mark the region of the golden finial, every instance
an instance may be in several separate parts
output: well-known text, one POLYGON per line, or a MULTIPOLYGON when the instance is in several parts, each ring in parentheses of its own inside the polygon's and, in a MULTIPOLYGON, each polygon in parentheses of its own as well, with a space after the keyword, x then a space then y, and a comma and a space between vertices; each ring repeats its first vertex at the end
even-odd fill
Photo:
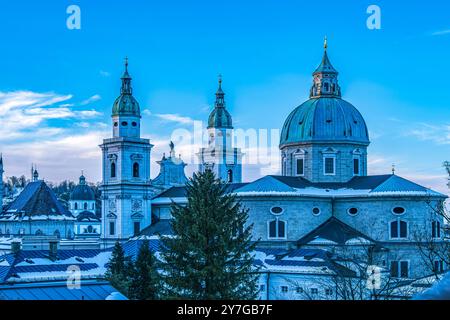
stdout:
POLYGON ((327 50, 328 45, 327 40, 327 36, 325 36, 324 41, 324 49, 327 50))

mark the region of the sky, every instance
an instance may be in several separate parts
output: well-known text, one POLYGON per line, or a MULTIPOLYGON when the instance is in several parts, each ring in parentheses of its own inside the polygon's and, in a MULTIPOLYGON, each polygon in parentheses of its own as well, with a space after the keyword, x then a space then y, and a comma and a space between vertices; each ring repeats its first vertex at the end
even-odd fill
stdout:
MULTIPOLYGON (((323 38, 328 36, 328 54, 339 75, 343 98, 355 105, 365 118, 370 133, 369 174, 387 174, 395 163, 397 174, 447 194, 446 175, 441 163, 450 159, 450 92, 448 78, 450 71, 450 3, 444 0, 412 1, 351 0, 347 1, 279 1, 274 0, 244 1, 140 1, 136 0, 36 1, 14 0, 0 3, 0 28, 2 43, 0 54, 0 150, 4 158, 6 176, 29 174, 32 162, 36 164, 42 177, 48 181, 77 180, 82 169, 90 182, 101 181, 101 152, 98 145, 111 135, 110 115, 113 102, 119 94, 124 57, 129 57, 129 70, 133 80, 134 95, 140 104, 142 113, 142 136, 150 139, 155 146, 152 152, 152 178, 160 172, 157 164, 178 128, 192 131, 194 121, 205 122, 214 102, 218 74, 222 74, 227 106, 232 115, 235 128, 278 132, 291 111, 307 99, 312 80, 311 74, 320 62, 323 52, 323 38), (367 26, 369 5, 377 5, 381 11, 381 30, 370 30, 367 26), (76 4, 80 9, 81 29, 68 29, 66 8, 76 4)), ((260 162, 243 168, 244 181, 251 181, 265 174, 279 174, 279 152, 272 152, 276 160, 269 163, 264 155, 267 149, 262 145, 260 162)), ((199 146, 198 142, 175 141, 177 150, 188 163, 199 146)), ((196 167, 192 163, 186 170, 189 176, 196 167)), ((246 155, 256 151, 242 146, 246 155)))

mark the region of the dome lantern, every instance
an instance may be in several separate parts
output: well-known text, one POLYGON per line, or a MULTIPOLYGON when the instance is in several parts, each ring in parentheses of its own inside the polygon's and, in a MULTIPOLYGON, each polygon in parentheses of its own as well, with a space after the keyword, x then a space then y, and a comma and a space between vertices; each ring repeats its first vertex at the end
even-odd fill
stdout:
POLYGON ((216 93, 216 97, 215 106, 208 119, 208 129, 212 128, 223 129, 232 129, 232 118, 229 112, 226 110, 225 95, 224 91, 222 89, 222 78, 219 74, 219 85, 216 93))

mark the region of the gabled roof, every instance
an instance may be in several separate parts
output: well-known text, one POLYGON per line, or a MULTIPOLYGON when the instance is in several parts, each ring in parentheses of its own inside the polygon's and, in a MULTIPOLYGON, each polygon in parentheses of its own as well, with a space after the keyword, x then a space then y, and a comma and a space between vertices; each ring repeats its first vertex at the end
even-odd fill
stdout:
POLYGON ((399 195, 397 194, 409 195, 445 197, 447 196, 439 193, 393 174, 388 175, 364 176, 355 177, 345 183, 314 183, 301 177, 283 176, 266 176, 246 185, 245 187, 234 190, 238 193, 246 195, 262 195, 271 193, 283 195, 338 196, 368 196, 399 195))
MULTIPOLYGON (((180 187, 172 187, 168 189, 160 194, 154 197, 153 199, 160 198, 182 198, 187 197, 187 191, 186 186, 182 186, 180 187)), ((226 185, 226 192, 233 192, 238 189, 248 184, 249 183, 232 183, 226 185)))
POLYGON ((332 217, 326 221, 315 229, 297 241, 297 245, 315 244, 333 244, 337 245, 354 244, 376 244, 377 242, 371 238, 365 235, 357 230, 334 217, 332 217))
POLYGON ((79 289, 75 290, 72 289, 67 286, 67 281, 57 282, 52 282, 19 284, 0 286, 0 299, 5 300, 127 300, 127 298, 120 293, 106 281, 82 281, 79 289))
POLYGON ((29 219, 34 220, 75 220, 72 214, 65 208, 61 204, 52 190, 48 187, 44 181, 35 181, 28 184, 20 194, 6 209, 0 216, 0 220, 20 220, 18 219, 27 220, 29 219))
POLYGON ((279 180, 272 176, 266 176, 255 181, 236 190, 236 192, 273 192, 271 191, 280 192, 294 192, 295 190, 291 187, 285 183, 279 180))

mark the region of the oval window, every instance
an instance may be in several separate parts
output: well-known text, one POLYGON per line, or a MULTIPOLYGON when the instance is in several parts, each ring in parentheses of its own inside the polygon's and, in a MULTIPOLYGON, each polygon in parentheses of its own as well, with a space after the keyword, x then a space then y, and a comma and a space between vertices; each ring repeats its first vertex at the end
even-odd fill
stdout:
POLYGON ((282 213, 283 211, 284 210, 280 207, 272 207, 271 209, 271 213, 274 214, 276 214, 277 215, 282 213))
POLYGON ((406 208, 400 207, 396 207, 392 209, 392 212, 395 214, 399 215, 404 214, 406 210, 404 209, 406 208))
POLYGON ((136 122, 132 122, 132 126, 135 127, 137 126, 137 123, 136 122))
POLYGON ((316 207, 312 209, 313 216, 314 215, 319 215, 321 211, 320 212, 320 208, 316 207))
POLYGON ((349 208, 348 210, 348 214, 352 215, 356 215, 358 213, 358 209, 353 207, 354 208, 349 208))
POLYGON ((114 122, 114 127, 117 127, 118 125, 118 123, 116 122, 114 122))
POLYGON ((127 126, 128 124, 125 120, 123 123, 122 121, 122 126, 127 126))

